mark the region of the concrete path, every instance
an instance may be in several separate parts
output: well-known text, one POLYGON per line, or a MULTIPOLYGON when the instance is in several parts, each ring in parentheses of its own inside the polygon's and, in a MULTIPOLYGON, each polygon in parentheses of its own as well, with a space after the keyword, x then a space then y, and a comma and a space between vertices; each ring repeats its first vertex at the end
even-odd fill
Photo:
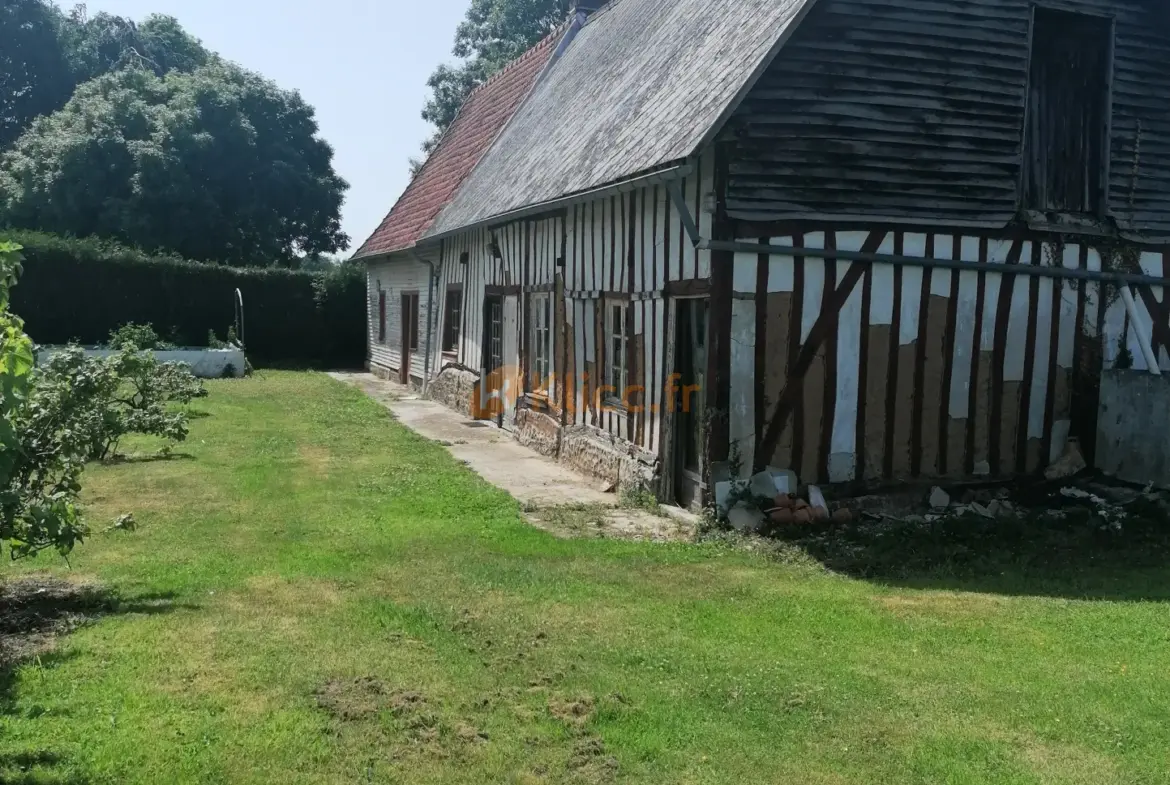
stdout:
POLYGON ((488 423, 471 420, 437 402, 426 400, 403 385, 380 379, 368 373, 330 373, 333 378, 356 387, 389 409, 399 422, 424 437, 442 443, 453 456, 465 463, 490 483, 506 491, 520 501, 532 523, 561 536, 613 536, 638 539, 675 540, 692 539, 697 529, 698 517, 678 508, 661 507, 657 512, 640 509, 619 509, 617 495, 599 490, 600 484, 522 446, 509 435, 488 423))

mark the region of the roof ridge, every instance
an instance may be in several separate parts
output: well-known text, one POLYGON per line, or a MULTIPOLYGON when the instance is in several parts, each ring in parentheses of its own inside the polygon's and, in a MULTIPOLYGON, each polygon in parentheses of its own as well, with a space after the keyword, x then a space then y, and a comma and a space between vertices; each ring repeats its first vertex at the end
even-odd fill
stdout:
POLYGON ((469 100, 479 92, 514 70, 529 60, 535 57, 546 48, 552 45, 565 31, 569 25, 568 21, 561 24, 548 34, 490 76, 470 92, 465 100, 469 100))

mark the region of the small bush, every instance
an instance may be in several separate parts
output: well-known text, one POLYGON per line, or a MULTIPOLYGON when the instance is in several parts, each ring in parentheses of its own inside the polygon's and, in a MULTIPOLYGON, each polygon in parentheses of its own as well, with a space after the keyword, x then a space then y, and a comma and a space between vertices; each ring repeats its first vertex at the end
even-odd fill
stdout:
POLYGON ((137 325, 130 322, 110 332, 108 346, 113 349, 167 350, 175 348, 174 344, 162 340, 151 325, 147 324, 137 325))
POLYGON ((243 348, 243 344, 239 339, 236 332, 235 325, 228 327, 225 341, 220 339, 214 330, 208 330, 207 346, 211 349, 219 350, 243 348))
POLYGON ((30 432, 46 434, 69 430, 78 455, 87 460, 106 459, 114 455, 122 438, 131 433, 159 436, 173 442, 184 441, 188 433, 188 415, 183 411, 174 409, 170 404, 185 404, 207 393, 185 364, 161 363, 149 352, 128 348, 106 358, 88 358, 79 348, 71 348, 56 354, 35 374, 27 426, 30 432))

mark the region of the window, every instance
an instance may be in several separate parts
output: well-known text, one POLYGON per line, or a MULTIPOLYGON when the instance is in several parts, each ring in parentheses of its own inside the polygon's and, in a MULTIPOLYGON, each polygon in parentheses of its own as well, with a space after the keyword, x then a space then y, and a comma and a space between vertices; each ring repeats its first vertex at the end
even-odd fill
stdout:
POLYGON ((416 293, 402 294, 403 336, 408 341, 406 345, 409 351, 417 351, 419 347, 419 295, 416 293))
POLYGON ((609 393, 613 399, 622 400, 626 394, 628 383, 628 328, 627 307, 625 303, 612 303, 607 306, 606 329, 606 384, 614 389, 609 393))
POLYGON ((1025 137, 1024 176, 1024 209, 1046 212, 1103 215, 1107 185, 1108 133, 1111 109, 1109 83, 1113 50, 1113 27, 1110 19, 1036 7, 1034 14, 1025 137))
POLYGON ((386 307, 387 303, 386 292, 380 290, 378 293, 378 342, 384 344, 386 343, 386 307))
POLYGON ((462 322, 462 289, 458 287, 451 287, 447 289, 444 311, 443 336, 442 349, 443 353, 457 354, 459 350, 462 322))
POLYGON ((553 369, 553 333, 552 329, 553 319, 552 297, 549 293, 530 294, 531 322, 532 327, 530 365, 529 369, 532 379, 532 389, 546 393, 551 386, 550 381, 553 369))

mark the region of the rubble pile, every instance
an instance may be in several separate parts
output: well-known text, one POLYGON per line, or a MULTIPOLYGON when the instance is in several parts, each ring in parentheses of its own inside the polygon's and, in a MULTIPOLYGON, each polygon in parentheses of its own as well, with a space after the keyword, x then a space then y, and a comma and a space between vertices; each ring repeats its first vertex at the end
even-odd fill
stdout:
POLYGON ((1022 481, 1012 485, 959 486, 948 490, 936 485, 925 495, 908 490, 849 498, 830 503, 817 485, 801 486, 793 471, 770 469, 748 479, 724 480, 716 482, 717 509, 735 531, 752 534, 780 534, 795 527, 879 523, 931 525, 942 521, 1008 521, 1015 519, 1056 524, 1069 519, 1102 531, 1121 532, 1131 516, 1146 520, 1170 521, 1170 497, 1149 487, 1142 490, 1085 478, 1056 477, 1043 480, 1022 481))

